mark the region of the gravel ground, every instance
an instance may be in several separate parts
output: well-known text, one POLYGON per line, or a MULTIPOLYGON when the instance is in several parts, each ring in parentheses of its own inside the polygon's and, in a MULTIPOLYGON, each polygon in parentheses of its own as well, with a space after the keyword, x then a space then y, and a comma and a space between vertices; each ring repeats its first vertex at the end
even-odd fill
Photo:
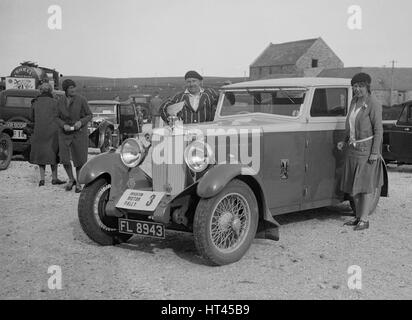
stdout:
MULTIPOLYGON (((45 187, 38 188, 38 168, 23 161, 13 161, 8 170, 0 172, 0 213, 1 217, 0 234, 0 299, 412 299, 412 166, 389 167, 390 198, 382 198, 376 212, 371 219, 371 229, 357 233, 342 225, 351 215, 347 205, 295 213, 276 217, 282 226, 280 242, 256 239, 242 260, 234 264, 221 267, 205 266, 197 255, 192 235, 183 233, 169 232, 165 241, 136 237, 132 238, 129 243, 114 247, 101 247, 89 240, 81 230, 77 216, 78 195, 73 192, 65 192, 62 186, 51 186, 49 172, 45 187), (46 272, 51 265, 62 266, 62 290, 49 290, 47 283, 50 274, 46 272), (348 288, 348 268, 352 265, 359 265, 362 271, 362 290, 352 290, 348 288)), ((60 176, 65 178, 64 170, 59 168, 60 176)))

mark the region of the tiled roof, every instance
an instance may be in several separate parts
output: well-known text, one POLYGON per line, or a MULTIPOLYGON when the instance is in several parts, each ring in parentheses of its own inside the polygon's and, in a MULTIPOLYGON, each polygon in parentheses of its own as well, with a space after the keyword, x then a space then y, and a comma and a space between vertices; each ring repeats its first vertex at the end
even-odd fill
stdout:
POLYGON ((286 65, 294 65, 302 55, 304 55, 307 51, 319 38, 314 39, 310 39, 298 41, 276 44, 270 44, 264 51, 251 65, 251 67, 273 66, 286 65))

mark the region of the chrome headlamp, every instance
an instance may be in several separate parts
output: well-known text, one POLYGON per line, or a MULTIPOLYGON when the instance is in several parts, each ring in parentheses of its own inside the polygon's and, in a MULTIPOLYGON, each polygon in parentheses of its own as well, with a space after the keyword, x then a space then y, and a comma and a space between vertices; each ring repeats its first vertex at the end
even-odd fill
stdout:
POLYGON ((199 173, 205 170, 208 166, 208 165, 213 163, 213 151, 209 144, 202 141, 197 140, 188 145, 185 150, 184 155, 184 159, 186 163, 190 170, 194 172, 199 173))
POLYGON ((124 165, 131 168, 136 166, 140 164, 144 159, 146 151, 146 150, 143 144, 140 140, 129 138, 122 143, 120 151, 120 156, 122 161, 124 165))

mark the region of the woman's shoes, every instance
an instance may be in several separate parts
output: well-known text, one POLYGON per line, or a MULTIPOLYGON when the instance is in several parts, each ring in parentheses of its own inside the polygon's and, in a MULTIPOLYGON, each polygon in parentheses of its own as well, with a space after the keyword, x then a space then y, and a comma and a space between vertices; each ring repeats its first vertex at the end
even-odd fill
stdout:
POLYGON ((344 226, 357 226, 359 222, 359 220, 357 217, 356 219, 349 221, 345 223, 344 222, 344 226))
POLYGON ((40 187, 45 185, 45 180, 40 180, 38 186, 40 187))
POLYGON ((74 180, 72 181, 70 181, 66 184, 65 189, 67 191, 71 191, 74 186, 76 186, 76 181, 74 180))
POLYGON ((360 220, 356 226, 355 225, 354 231, 361 231, 369 228, 369 221, 366 221, 360 220))
POLYGON ((52 180, 52 185, 61 185, 66 183, 66 181, 63 181, 59 179, 56 179, 52 180))

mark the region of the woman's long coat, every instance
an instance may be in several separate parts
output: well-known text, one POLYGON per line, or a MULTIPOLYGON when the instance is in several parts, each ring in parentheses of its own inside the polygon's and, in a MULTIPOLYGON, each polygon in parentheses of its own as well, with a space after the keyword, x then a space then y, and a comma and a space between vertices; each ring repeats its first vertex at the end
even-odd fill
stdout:
POLYGON ((55 165, 58 161, 57 157, 58 155, 58 128, 55 119, 57 112, 57 100, 51 95, 43 94, 36 98, 32 105, 32 120, 34 123, 34 132, 31 137, 31 142, 30 163, 41 165, 55 165))

